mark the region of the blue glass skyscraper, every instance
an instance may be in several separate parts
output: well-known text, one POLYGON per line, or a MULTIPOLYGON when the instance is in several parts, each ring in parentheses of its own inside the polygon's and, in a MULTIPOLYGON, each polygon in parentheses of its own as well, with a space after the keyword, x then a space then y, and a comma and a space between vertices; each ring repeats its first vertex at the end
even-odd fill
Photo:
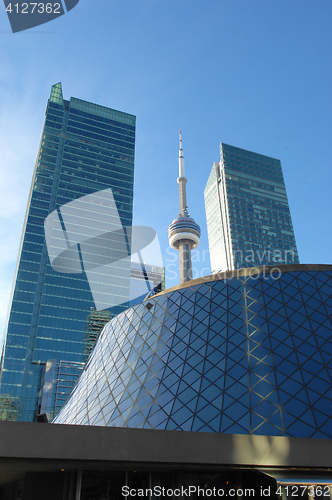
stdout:
MULTIPOLYGON (((50 265, 44 234, 44 221, 49 214, 66 204, 84 196, 111 188, 122 226, 131 226, 132 219, 135 135, 135 116, 74 98, 69 101, 63 99, 61 83, 53 85, 47 106, 46 115, 32 183, 19 254, 4 348, 2 353, 0 391, 0 418, 18 420, 33 421, 44 403, 51 414, 56 390, 57 371, 60 363, 73 362, 78 371, 83 358, 86 319, 94 303, 86 273, 58 274, 50 265)), ((119 306, 117 313, 125 307, 119 306)), ((84 231, 85 219, 82 223, 84 231)))
POLYGON ((214 162, 204 193, 212 274, 234 269, 265 265, 299 263, 297 248, 280 160, 276 159, 221 143, 220 148, 220 162, 214 162))

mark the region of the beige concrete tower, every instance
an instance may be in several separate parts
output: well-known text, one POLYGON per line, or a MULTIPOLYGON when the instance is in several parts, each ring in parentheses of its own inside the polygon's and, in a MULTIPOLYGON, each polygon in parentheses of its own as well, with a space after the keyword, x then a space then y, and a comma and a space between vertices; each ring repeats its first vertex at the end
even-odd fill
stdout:
POLYGON ((179 251, 180 269, 180 282, 182 283, 192 279, 191 250, 199 245, 200 237, 200 226, 188 215, 186 196, 186 187, 187 179, 185 175, 184 161, 182 145, 182 135, 180 130, 179 168, 179 176, 177 180, 179 187, 180 212, 177 218, 172 222, 168 228, 168 234, 170 245, 173 248, 179 251))

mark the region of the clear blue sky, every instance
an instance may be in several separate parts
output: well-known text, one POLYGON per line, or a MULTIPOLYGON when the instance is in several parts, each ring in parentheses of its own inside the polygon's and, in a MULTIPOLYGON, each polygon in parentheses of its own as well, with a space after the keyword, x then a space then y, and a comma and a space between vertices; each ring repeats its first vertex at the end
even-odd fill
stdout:
MULTIPOLYGON (((223 142, 280 159, 282 163, 301 263, 332 263, 331 250, 332 174, 330 148, 331 140, 331 104, 332 2, 328 0, 175 0, 80 0, 78 6, 57 20, 25 32, 12 34, 4 6, 0 4, 0 221, 1 280, 0 289, 0 337, 7 308, 30 185, 47 101, 52 84, 62 81, 65 98, 76 97, 137 115, 134 211, 134 224, 152 226, 157 230, 166 267, 172 265, 168 253, 167 226, 178 214, 178 129, 182 129, 188 193, 189 212, 202 227, 200 262, 196 264, 199 273, 209 274, 203 191, 213 162, 219 160, 219 142, 223 142)), ((168 286, 177 284, 178 278, 169 273, 168 286)))

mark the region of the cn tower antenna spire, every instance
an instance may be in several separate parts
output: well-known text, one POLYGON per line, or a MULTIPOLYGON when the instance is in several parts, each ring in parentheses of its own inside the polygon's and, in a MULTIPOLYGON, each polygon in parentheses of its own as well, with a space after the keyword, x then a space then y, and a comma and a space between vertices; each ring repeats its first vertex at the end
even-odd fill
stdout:
POLYGON ((182 145, 182 139, 181 128, 180 130, 179 137, 180 141, 179 156, 179 178, 185 178, 185 174, 184 161, 182 145))
POLYGON ((182 143, 182 137, 181 128, 180 130, 179 137, 180 141, 179 156, 179 176, 177 180, 179 184, 180 211, 180 215, 184 216, 188 216, 186 196, 186 187, 187 179, 185 176, 184 158, 183 154, 182 143))
POLYGON ((198 246, 200 239, 200 227, 189 215, 187 208, 186 193, 186 187, 187 179, 185 176, 184 159, 182 145, 182 134, 180 129, 179 139, 180 143, 179 152, 179 176, 177 180, 179 187, 180 212, 178 218, 174 220, 168 229, 169 242, 171 247, 179 251, 180 269, 180 282, 182 283, 192 279, 191 250, 198 246))

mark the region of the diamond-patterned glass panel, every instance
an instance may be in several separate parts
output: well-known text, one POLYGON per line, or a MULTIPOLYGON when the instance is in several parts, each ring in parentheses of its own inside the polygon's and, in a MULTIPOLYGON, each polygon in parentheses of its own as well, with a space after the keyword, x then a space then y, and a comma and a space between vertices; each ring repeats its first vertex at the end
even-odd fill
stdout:
POLYGON ((143 303, 133 307, 116 317, 106 325, 69 400, 55 419, 55 423, 137 427, 193 431, 239 433, 326 438, 332 438, 332 271, 307 271, 299 265, 298 270, 274 276, 266 275, 211 281, 198 285, 192 285, 149 299, 150 309, 143 303))

